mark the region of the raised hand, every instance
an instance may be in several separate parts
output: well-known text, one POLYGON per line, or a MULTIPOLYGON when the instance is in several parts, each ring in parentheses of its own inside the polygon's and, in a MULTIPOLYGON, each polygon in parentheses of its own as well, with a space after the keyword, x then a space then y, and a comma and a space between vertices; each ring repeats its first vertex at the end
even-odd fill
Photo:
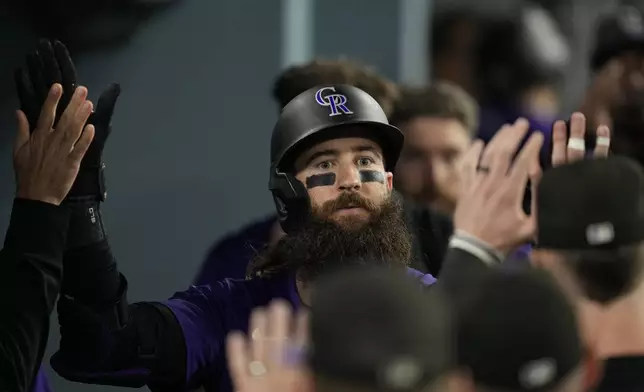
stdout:
MULTIPOLYGON (((553 145, 551 158, 553 167, 583 159, 586 155, 585 137, 586 129, 586 118, 581 112, 576 112, 572 114, 569 124, 570 128, 570 136, 567 135, 567 126, 565 122, 560 120, 553 125, 552 140, 553 145)), ((608 127, 604 125, 599 125, 596 131, 596 146, 592 156, 595 158, 604 158, 608 156, 610 145, 610 131, 608 127)))
POLYGON ((476 141, 464 157, 461 163, 463 193, 457 204, 454 216, 454 227, 456 232, 474 237, 500 252, 505 253, 524 243, 533 239, 536 227, 534 216, 525 214, 522 204, 527 182, 530 180, 535 187, 542 170, 539 165, 539 154, 543 141, 542 133, 533 133, 515 158, 515 154, 529 129, 529 123, 524 119, 519 119, 512 125, 504 125, 484 148, 482 141, 476 141))
MULTIPOLYGON (((57 124, 75 91, 77 84, 77 78, 74 64, 65 46, 59 41, 40 40, 37 50, 27 56, 26 67, 16 71, 15 80, 21 107, 33 131, 49 89, 53 84, 58 83, 62 85, 63 91, 53 124, 57 124)), ((81 164, 77 179, 69 193, 69 198, 93 199, 104 200, 106 195, 103 172, 102 151, 111 130, 111 123, 117 99, 120 94, 120 85, 112 84, 100 96, 95 110, 86 123, 94 125, 95 137, 81 164)))
POLYGON ((27 55, 25 67, 16 70, 14 76, 16 87, 22 110, 29 122, 31 130, 35 129, 37 121, 50 88, 56 83, 61 84, 63 89, 63 94, 57 106, 57 111, 54 125, 56 124, 69 103, 77 85, 75 67, 65 46, 59 41, 40 40, 36 51, 27 55))
POLYGON ((27 115, 22 111, 18 111, 18 133, 15 141, 13 158, 17 184, 16 196, 20 198, 35 200, 58 205, 65 199, 79 171, 81 161, 94 137, 94 126, 85 124, 92 111, 92 103, 87 100, 87 88, 78 87, 54 129, 57 107, 63 92, 61 84, 54 84, 44 102, 41 114, 37 120, 35 129, 31 132, 27 115))
POLYGON ((231 333, 227 340, 227 351, 228 365, 236 392, 306 392, 311 391, 303 361, 298 355, 306 344, 307 336, 306 316, 300 315, 295 322, 289 305, 282 301, 273 301, 268 310, 258 309, 254 310, 250 320, 249 331, 253 331, 249 339, 240 333, 231 333))

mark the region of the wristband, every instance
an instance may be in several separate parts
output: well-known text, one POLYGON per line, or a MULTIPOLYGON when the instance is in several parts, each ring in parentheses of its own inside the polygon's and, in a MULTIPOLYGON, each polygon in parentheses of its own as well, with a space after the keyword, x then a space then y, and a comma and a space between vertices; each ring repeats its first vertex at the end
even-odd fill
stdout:
POLYGON ((454 235, 450 238, 449 247, 463 250, 477 257, 486 264, 491 266, 500 264, 504 260, 505 256, 501 253, 495 250, 488 244, 466 233, 457 230, 454 235))
POLYGON ((77 197, 66 200, 65 203, 71 210, 71 217, 68 231, 67 242, 67 250, 89 245, 103 241, 106 237, 104 225, 100 209, 100 204, 93 195, 83 198, 77 197))
POLYGON ((92 199, 98 201, 105 201, 107 194, 106 195, 105 174, 105 165, 101 162, 100 164, 89 166, 85 166, 81 165, 81 167, 74 183, 66 199, 72 201, 79 199, 92 199))

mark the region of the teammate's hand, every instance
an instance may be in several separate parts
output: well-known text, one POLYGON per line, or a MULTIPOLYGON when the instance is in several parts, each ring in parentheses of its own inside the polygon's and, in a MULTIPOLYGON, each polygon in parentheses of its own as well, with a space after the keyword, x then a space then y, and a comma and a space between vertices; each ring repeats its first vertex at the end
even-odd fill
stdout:
POLYGON ((505 253, 534 238, 536 223, 533 215, 527 215, 521 207, 527 183, 530 179, 534 188, 542 171, 539 165, 539 154, 543 141, 543 135, 537 132, 532 134, 515 159, 515 154, 529 129, 529 123, 524 119, 518 119, 514 124, 503 126, 485 148, 482 141, 476 141, 465 155, 461 163, 463 187, 462 195, 458 201, 454 216, 454 230, 474 237, 500 252, 505 253))
POLYGON ((228 364, 235 391, 240 392, 305 392, 312 391, 311 384, 301 356, 302 351, 306 344, 308 333, 305 315, 299 315, 295 321, 292 315, 290 305, 280 300, 272 302, 267 311, 262 309, 253 310, 249 323, 250 338, 245 337, 242 333, 232 332, 227 339, 227 352, 228 364))
POLYGON ((29 121, 31 132, 35 129, 44 103, 51 87, 56 83, 61 84, 63 89, 62 96, 58 104, 54 125, 55 126, 69 103, 77 85, 75 68, 67 49, 60 41, 50 41, 42 38, 34 52, 28 54, 26 58, 26 67, 20 68, 15 71, 14 78, 21 108, 29 121))
MULTIPOLYGON (((55 82, 63 85, 63 94, 58 106, 57 114, 54 120, 54 125, 58 122, 76 88, 77 78, 75 67, 67 49, 60 41, 40 40, 36 51, 28 55, 26 61, 27 67, 17 70, 15 74, 15 80, 22 111, 24 112, 33 131, 49 89, 55 82)), ((93 125, 95 129, 95 137, 83 159, 77 179, 69 193, 69 197, 94 197, 100 200, 105 198, 105 189, 102 156, 103 148, 111 130, 111 122, 116 103, 120 93, 120 86, 112 83, 101 95, 96 106, 96 111, 92 113, 87 123, 93 125)))
MULTIPOLYGON (((567 127, 565 122, 560 120, 553 125, 552 136, 552 140, 553 146, 551 160, 553 167, 583 159, 586 155, 585 139, 586 127, 586 118, 580 111, 572 114, 570 121, 570 137, 567 136, 567 127)), ((593 154, 593 158, 604 158, 608 156, 610 145, 610 131, 608 127, 604 125, 599 125, 595 133, 596 137, 595 147, 593 154)))
POLYGON ((30 124, 24 111, 18 111, 18 132, 15 143, 13 156, 17 185, 17 197, 27 199, 36 200, 59 205, 68 193, 78 173, 81 161, 94 136, 94 126, 85 124, 92 111, 92 103, 87 100, 87 90, 84 86, 77 88, 66 109, 63 113, 55 129, 53 127, 56 115, 57 106, 62 94, 62 85, 54 84, 48 94, 34 130, 30 133, 30 124))

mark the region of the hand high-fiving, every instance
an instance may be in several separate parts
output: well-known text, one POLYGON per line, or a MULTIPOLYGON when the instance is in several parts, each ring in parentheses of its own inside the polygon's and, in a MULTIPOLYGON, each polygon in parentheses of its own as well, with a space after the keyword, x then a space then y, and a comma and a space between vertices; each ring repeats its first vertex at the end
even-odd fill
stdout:
MULTIPOLYGON (((503 126, 485 147, 480 140, 474 143, 461 162, 461 171, 463 186, 462 195, 458 202, 454 217, 455 232, 481 240, 495 250, 506 253, 515 247, 532 240, 536 229, 535 213, 537 209, 536 191, 541 173, 539 162, 540 149, 543 143, 543 134, 534 132, 523 147, 518 149, 529 130, 529 123, 524 119, 518 119, 514 124, 503 126), (531 216, 523 212, 522 203, 528 181, 532 188, 532 203, 531 216)), ((571 116, 569 137, 565 121, 557 121, 553 127, 552 154, 551 158, 553 167, 583 159, 587 156, 585 144, 586 119, 583 114, 576 112, 571 116)), ((596 160, 608 156, 610 143, 610 132, 607 126, 602 125, 596 129, 596 146, 592 155, 596 160)))
POLYGON ((463 158, 462 167, 463 194, 458 202, 454 217, 454 226, 456 231, 476 238, 486 243, 496 250, 505 253, 517 246, 532 239, 536 226, 534 218, 523 211, 522 202, 528 180, 536 184, 541 173, 539 162, 539 154, 543 141, 543 135, 539 133, 532 134, 515 159, 513 159, 529 129, 529 123, 524 119, 518 119, 514 124, 503 126, 485 147, 481 141, 476 141, 463 158))
MULTIPOLYGON (((22 110, 29 121, 32 130, 36 128, 37 119, 46 100, 49 89, 55 84, 60 84, 62 88, 62 96, 57 106, 57 111, 54 120, 54 128, 58 124, 74 93, 77 85, 77 77, 74 64, 65 46, 60 42, 43 39, 39 43, 36 50, 28 55, 26 59, 26 66, 16 70, 15 75, 16 87, 22 110)), ((96 106, 86 122, 94 126, 95 136, 82 162, 77 179, 69 193, 68 199, 77 198, 81 199, 94 198, 102 201, 106 195, 103 171, 104 167, 102 157, 104 147, 111 130, 111 123, 117 100, 120 94, 120 86, 112 83, 100 96, 96 106)))
POLYGON ((301 314, 294 319, 290 305, 280 300, 272 302, 267 310, 256 308, 251 315, 249 328, 252 332, 248 338, 240 333, 234 332, 230 334, 227 340, 227 355, 228 365, 235 390, 239 392, 270 392, 274 391, 289 392, 307 392, 311 390, 311 385, 305 367, 304 358, 301 358, 301 352, 307 341, 308 329, 306 324, 307 318, 305 314, 301 314))
MULTIPOLYGON (((552 151, 551 162, 553 167, 583 159, 586 157, 585 135, 587 127, 586 117, 581 112, 576 112, 571 115, 569 125, 570 131, 568 136, 566 123, 560 120, 554 123, 552 131, 552 151)), ((596 140, 592 158, 604 158, 609 155, 610 143, 610 129, 605 125, 601 125, 597 127, 595 134, 596 140)))
POLYGON ((36 200, 59 205, 69 192, 78 174, 81 162, 94 137, 94 125, 85 125, 93 109, 93 103, 87 100, 87 88, 78 86, 54 129, 57 107, 63 92, 61 84, 53 84, 45 100, 34 130, 30 133, 30 125, 26 115, 22 110, 17 112, 18 122, 18 132, 14 147, 13 158, 17 184, 17 197, 27 199, 36 200))

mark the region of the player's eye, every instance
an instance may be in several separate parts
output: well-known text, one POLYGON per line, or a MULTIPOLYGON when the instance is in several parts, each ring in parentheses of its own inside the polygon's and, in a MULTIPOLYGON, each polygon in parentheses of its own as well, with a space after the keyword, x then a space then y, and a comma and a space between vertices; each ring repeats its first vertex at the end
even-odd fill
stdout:
POLYGON ((317 168, 321 169, 322 170, 330 170, 333 166, 331 162, 332 161, 324 161, 317 164, 317 168))
POLYGON ((359 166, 368 166, 375 163, 375 162, 372 158, 368 157, 360 157, 357 162, 359 166))

